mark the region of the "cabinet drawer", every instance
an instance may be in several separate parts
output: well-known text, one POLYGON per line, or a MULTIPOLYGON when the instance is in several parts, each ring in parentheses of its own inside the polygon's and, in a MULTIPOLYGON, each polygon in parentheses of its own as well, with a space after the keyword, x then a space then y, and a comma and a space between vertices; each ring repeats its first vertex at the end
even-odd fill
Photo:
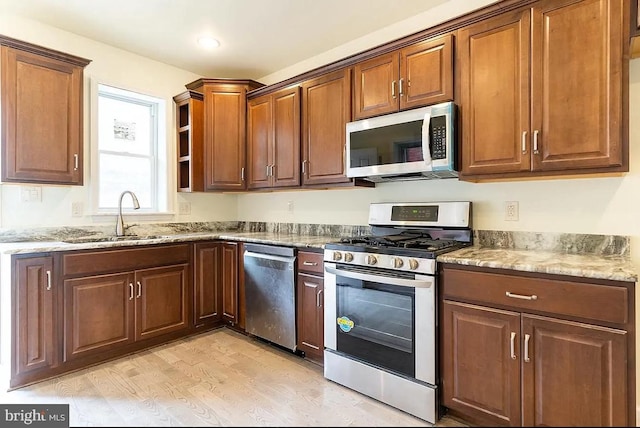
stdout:
POLYGON ((628 323, 628 289, 623 286, 603 285, 583 282, 537 278, 444 268, 442 290, 444 299, 461 300, 533 311, 620 324, 628 323))
POLYGON ((299 251, 297 261, 298 259, 298 270, 303 271, 323 274, 323 253, 316 253, 303 251, 299 251))
POLYGON ((171 264, 180 264, 190 262, 190 244, 184 244, 174 245, 153 246, 142 248, 131 248, 114 250, 73 252, 63 255, 63 276, 95 274, 124 271, 171 264))

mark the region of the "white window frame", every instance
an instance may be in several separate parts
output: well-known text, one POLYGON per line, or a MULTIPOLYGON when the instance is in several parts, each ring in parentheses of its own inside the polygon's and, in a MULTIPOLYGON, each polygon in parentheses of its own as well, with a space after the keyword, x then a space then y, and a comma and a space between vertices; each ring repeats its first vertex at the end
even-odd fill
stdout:
MULTIPOLYGON (((117 212, 117 208, 99 209, 99 163, 98 118, 99 114, 98 107, 101 85, 109 88, 106 92, 109 97, 135 102, 145 105, 156 104, 156 111, 155 146, 152 152, 155 162, 152 162, 152 169, 155 173, 155 179, 152 185, 152 194, 155 198, 155 209, 126 210, 126 216, 134 216, 140 220, 169 220, 173 218, 173 201, 170 197, 169 190, 174 179, 173 170, 168 168, 169 151, 171 144, 167 123, 167 113, 171 111, 167 108, 169 104, 167 100, 159 96, 128 88, 102 80, 91 79, 91 162, 90 166, 91 174, 91 209, 94 220, 111 219, 117 212)), ((119 201, 114 201, 116 207, 119 201)), ((140 155, 131 154, 132 157, 140 155)))

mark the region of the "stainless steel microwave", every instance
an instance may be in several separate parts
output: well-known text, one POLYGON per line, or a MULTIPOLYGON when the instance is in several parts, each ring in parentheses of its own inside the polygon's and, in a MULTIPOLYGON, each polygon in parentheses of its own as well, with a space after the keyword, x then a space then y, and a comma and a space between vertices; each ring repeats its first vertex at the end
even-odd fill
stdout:
POLYGON ((346 129, 346 167, 348 177, 359 177, 375 182, 437 178, 450 178, 458 176, 456 165, 456 142, 455 123, 456 107, 453 101, 439 104, 361 120, 348 123, 346 129))

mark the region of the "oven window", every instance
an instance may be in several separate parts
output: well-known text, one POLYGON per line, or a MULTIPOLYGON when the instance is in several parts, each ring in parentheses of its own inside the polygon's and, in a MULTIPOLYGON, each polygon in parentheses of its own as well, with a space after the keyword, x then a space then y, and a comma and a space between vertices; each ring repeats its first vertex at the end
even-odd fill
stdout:
POLYGON ((337 276, 336 307, 337 350, 367 363, 394 371, 411 377, 415 376, 414 351, 414 289, 384 284, 383 276, 380 283, 337 276))

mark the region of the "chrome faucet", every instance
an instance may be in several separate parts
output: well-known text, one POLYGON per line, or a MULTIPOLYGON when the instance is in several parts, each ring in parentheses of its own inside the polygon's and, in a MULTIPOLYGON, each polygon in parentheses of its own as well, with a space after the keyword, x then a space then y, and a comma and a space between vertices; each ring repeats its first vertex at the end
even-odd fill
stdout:
POLYGON ((139 202, 135 194, 130 191, 126 190, 121 193, 119 198, 118 209, 118 216, 116 226, 116 236, 124 236, 125 232, 125 228, 123 219, 122 214, 122 204, 123 196, 127 193, 131 195, 134 207, 135 210, 140 208, 139 202))

